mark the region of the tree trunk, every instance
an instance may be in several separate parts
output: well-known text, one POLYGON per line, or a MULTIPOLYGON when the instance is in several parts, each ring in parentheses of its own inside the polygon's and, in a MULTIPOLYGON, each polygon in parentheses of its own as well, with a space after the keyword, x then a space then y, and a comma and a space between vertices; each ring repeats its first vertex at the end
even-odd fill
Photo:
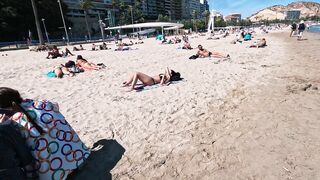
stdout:
POLYGON ((39 20, 38 15, 37 8, 35 3, 34 0, 31 0, 31 2, 34 14, 35 20, 37 31, 39 42, 42 46, 44 44, 44 40, 43 38, 41 29, 39 20))
POLYGON ((88 23, 87 16, 87 11, 84 11, 85 15, 85 21, 87 29, 88 37, 91 42, 91 35, 88 23))

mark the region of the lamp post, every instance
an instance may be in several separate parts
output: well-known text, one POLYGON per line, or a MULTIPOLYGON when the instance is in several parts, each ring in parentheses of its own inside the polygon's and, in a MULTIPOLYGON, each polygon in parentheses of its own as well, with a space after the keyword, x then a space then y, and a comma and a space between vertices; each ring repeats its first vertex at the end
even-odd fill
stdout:
POLYGON ((103 21, 100 16, 100 13, 98 12, 99 21, 97 22, 99 22, 99 26, 101 31, 102 40, 104 43, 105 39, 104 34, 104 30, 103 23, 104 25, 103 21))
POLYGON ((49 37, 48 34, 45 23, 45 19, 44 18, 40 19, 42 20, 45 32, 48 44, 49 43, 50 43, 49 37))
POLYGON ((61 4, 60 0, 57 0, 57 1, 59 4, 59 6, 62 18, 63 23, 66 36, 68 45, 69 43, 69 38, 66 26, 64 17, 61 4))
POLYGON ((41 44, 44 44, 44 42, 41 29, 38 16, 37 8, 35 3, 34 0, 31 0, 31 2, 34 14, 35 20, 37 31, 38 36, 39 40, 40 45, 41 44))
POLYGON ((67 28, 69 29, 70 35, 70 41, 72 41, 72 36, 73 38, 72 32, 72 28, 71 27, 67 28))
MULTIPOLYGON (((132 5, 130 5, 131 15, 132 26, 134 24, 133 19, 133 9, 132 5)), ((134 31, 134 26, 133 28, 133 33, 134 31)))

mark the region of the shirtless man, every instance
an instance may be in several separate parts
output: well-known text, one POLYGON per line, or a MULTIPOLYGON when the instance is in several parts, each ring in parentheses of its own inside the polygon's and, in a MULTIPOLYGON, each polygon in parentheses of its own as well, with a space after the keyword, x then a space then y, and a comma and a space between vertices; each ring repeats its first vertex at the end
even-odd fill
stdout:
POLYGON ((262 39, 249 46, 249 48, 262 48, 266 46, 267 44, 266 40, 267 39, 263 38, 262 39))
POLYGON ((58 57, 62 57, 62 55, 60 54, 58 49, 57 46, 54 45, 52 51, 48 52, 48 56, 45 58, 49 59, 51 55, 52 59, 54 59, 58 57))
POLYGON ((198 45, 198 49, 199 49, 197 53, 197 55, 201 58, 209 57, 220 58, 228 58, 230 57, 228 53, 228 55, 221 54, 223 53, 215 52, 210 52, 202 47, 202 45, 198 45))

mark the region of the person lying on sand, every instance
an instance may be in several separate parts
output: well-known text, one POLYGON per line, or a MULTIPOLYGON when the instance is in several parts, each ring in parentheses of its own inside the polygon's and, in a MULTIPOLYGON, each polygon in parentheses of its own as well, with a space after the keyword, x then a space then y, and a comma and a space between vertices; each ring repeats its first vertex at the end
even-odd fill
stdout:
POLYGON ((211 57, 218 58, 230 58, 230 57, 229 53, 228 55, 221 54, 223 53, 215 52, 211 52, 203 48, 202 45, 198 45, 198 49, 199 49, 197 53, 197 56, 201 58, 211 57))
POLYGON ((73 47, 73 51, 80 51, 84 50, 83 46, 81 44, 79 48, 75 47, 77 46, 73 47))
POLYGON ((144 86, 151 86, 156 84, 165 85, 169 85, 167 84, 171 81, 176 81, 181 80, 180 73, 174 71, 169 69, 170 68, 166 68, 165 72, 166 73, 153 76, 150 76, 140 72, 137 72, 130 76, 128 80, 124 82, 123 83, 123 87, 127 87, 129 86, 131 88, 127 91, 130 91, 134 90, 138 80, 142 82, 144 86))
POLYGON ((126 43, 122 42, 122 39, 121 39, 117 46, 120 46, 118 47, 123 46, 130 46, 134 45, 133 41, 130 40, 130 43, 126 43))
POLYGON ((70 71, 69 70, 69 69, 61 65, 60 66, 56 66, 53 71, 55 75, 56 78, 61 78, 65 75, 69 75, 71 77, 75 76, 74 75, 74 73, 70 71))
POLYGON ((99 66, 93 63, 90 63, 80 55, 77 56, 76 64, 79 68, 85 70, 83 71, 92 70, 98 70, 104 67, 104 66, 102 63, 101 66, 99 66))
POLYGON ((262 48, 266 46, 267 44, 266 40, 267 39, 263 38, 262 39, 255 42, 251 45, 250 44, 249 48, 262 48))
POLYGON ((58 57, 62 57, 62 54, 60 54, 58 49, 56 45, 54 45, 52 50, 48 52, 48 56, 45 58, 49 59, 51 55, 51 58, 54 59, 58 57))

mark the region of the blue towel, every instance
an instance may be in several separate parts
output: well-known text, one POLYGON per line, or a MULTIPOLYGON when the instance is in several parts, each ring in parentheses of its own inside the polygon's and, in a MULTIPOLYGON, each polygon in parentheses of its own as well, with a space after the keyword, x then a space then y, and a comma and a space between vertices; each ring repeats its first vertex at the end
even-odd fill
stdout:
POLYGON ((54 72, 53 71, 49 71, 47 74, 47 77, 50 78, 55 78, 56 76, 54 72))

